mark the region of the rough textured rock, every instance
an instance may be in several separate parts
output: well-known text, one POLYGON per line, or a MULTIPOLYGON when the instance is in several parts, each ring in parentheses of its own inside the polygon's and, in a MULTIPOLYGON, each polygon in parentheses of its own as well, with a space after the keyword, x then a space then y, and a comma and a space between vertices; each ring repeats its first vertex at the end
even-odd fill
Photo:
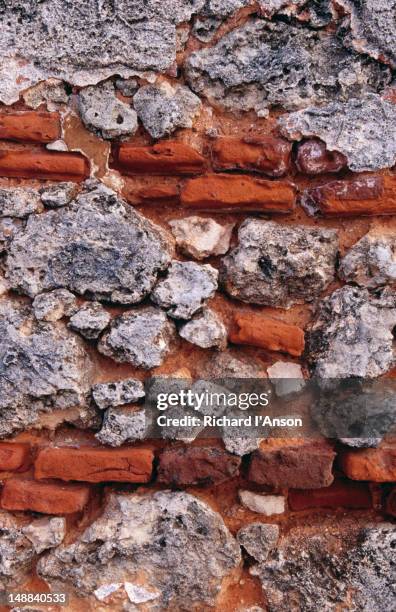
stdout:
POLYGON ((160 454, 158 472, 158 478, 159 482, 175 486, 206 485, 210 485, 219 484, 229 479, 238 475, 241 461, 238 457, 232 455, 221 449, 203 446, 201 447, 176 447, 166 449, 160 454))
POLYGON ((95 402, 98 407, 103 410, 109 408, 123 405, 135 402, 144 397, 145 393, 143 383, 136 379, 130 378, 113 382, 101 383, 97 384, 92 387, 92 395, 95 402))
POLYGON ((86 303, 71 316, 69 323, 69 327, 83 336, 88 339, 97 339, 107 326, 111 320, 111 316, 103 307, 100 303, 96 302, 86 303))
POLYGON ((301 366, 298 364, 290 362, 277 361, 267 369, 268 376, 275 387, 275 392, 277 396, 281 397, 292 393, 296 393, 303 389, 305 385, 304 377, 301 366))
POLYGON ((56 321, 65 316, 70 316, 77 309, 77 302, 75 297, 71 292, 66 289, 55 289, 52 291, 38 294, 34 299, 32 305, 36 319, 46 321, 56 321))
POLYGON ((355 610, 369 610, 374 609, 384 611, 393 608, 395 593, 392 574, 395 540, 394 526, 388 523, 373 524, 359 530, 355 538, 352 533, 357 527, 342 521, 324 532, 317 524, 315 533, 311 525, 291 529, 288 534, 281 537, 276 551, 263 563, 258 564, 252 573, 258 575, 265 590, 271 612, 289 612, 292 608, 313 612, 318 609, 318 601, 322 610, 333 610, 343 605, 355 610))
POLYGON ((242 355, 237 351, 226 350, 226 351, 213 355, 208 356, 207 360, 202 365, 200 373, 207 378, 218 379, 227 378, 231 379, 246 378, 266 378, 266 372, 261 362, 255 358, 242 355))
POLYGON ((134 107, 145 128, 153 138, 159 138, 171 134, 178 128, 187 128, 192 127, 195 116, 199 113, 201 105, 201 100, 186 87, 178 85, 174 87, 167 83, 163 83, 158 86, 151 85, 140 88, 133 98, 134 107))
POLYGON ((381 443, 381 438, 341 438, 338 440, 344 444, 353 448, 367 448, 376 447, 381 443))
POLYGON ((0 532, 1 536, 0 543, 0 580, 3 585, 8 585, 13 586, 21 582, 31 567, 34 556, 34 552, 32 544, 23 532, 23 523, 13 515, 4 511, 0 511, 0 532))
POLYGON ((217 314, 213 311, 206 308, 203 312, 196 315, 179 329, 179 335, 186 340, 202 348, 206 348, 215 347, 223 350, 227 344, 227 331, 225 325, 217 314))
POLYGON ((278 525, 258 523, 250 523, 239 530, 236 537, 239 542, 250 556, 260 563, 266 561, 270 552, 276 545, 279 535, 279 529, 278 525))
POLYGON ((315 300, 334 278, 336 257, 338 248, 337 231, 299 226, 283 226, 279 224, 255 219, 248 219, 238 228, 239 245, 231 251, 223 260, 222 275, 226 291, 232 296, 246 302, 278 307, 287 308, 294 304, 315 300))
POLYGON ((147 307, 142 309, 128 312, 113 319, 109 331, 103 335, 98 345, 98 350, 118 362, 127 362, 137 367, 149 369, 160 365, 170 348, 170 342, 174 334, 174 326, 167 318, 165 313, 159 309, 152 307, 147 307))
POLYGON ((0 217, 12 217, 23 218, 35 212, 40 212, 43 208, 38 191, 28 188, 0 188, 0 217))
POLYGON ((352 98, 345 102, 339 101, 330 102, 320 108, 312 107, 293 113, 279 120, 282 133, 292 139, 299 140, 303 137, 316 136, 325 142, 328 150, 341 152, 347 158, 349 168, 355 172, 364 171, 372 171, 393 166, 396 162, 396 105, 375 94, 368 94, 359 98, 352 98))
POLYGON ((177 319, 189 319, 205 305, 207 299, 211 298, 214 294, 217 288, 218 271, 208 264, 198 264, 194 262, 183 262, 173 261, 167 272, 166 278, 159 281, 152 292, 151 297, 154 302, 167 310, 168 315, 177 319))
POLYGON ((116 95, 114 86, 111 81, 107 81, 96 86, 90 86, 83 89, 79 92, 79 110, 83 121, 86 127, 105 139, 110 139, 118 137, 131 135, 136 132, 138 125, 136 112, 127 104, 118 99, 116 95))
POLYGON ((314 321, 307 329, 307 355, 316 375, 325 379, 355 377, 363 377, 374 378, 388 371, 396 362, 392 347, 393 339, 392 331, 396 323, 396 293, 386 290, 378 295, 370 295, 367 289, 345 286, 324 299, 319 306, 314 321))
POLYGON ((336 173, 345 168, 347 164, 345 156, 336 151, 331 152, 327 151, 325 143, 319 140, 311 139, 303 142, 298 146, 296 160, 296 164, 299 171, 312 176, 328 173, 336 173))
POLYGON ((396 236, 390 232, 383 234, 376 232, 369 232, 351 248, 341 260, 339 270, 340 277, 347 282, 352 282, 364 287, 371 288, 375 288, 390 283, 396 282, 396 236))
POLYGON ((47 549, 53 548, 59 545, 64 539, 66 532, 66 521, 64 517, 57 517, 49 518, 45 517, 33 521, 27 526, 23 530, 24 535, 29 539, 33 546, 35 552, 38 554, 47 549))
POLYGON ((22 97, 26 105, 32 108, 36 109, 44 103, 49 111, 56 111, 59 106, 67 103, 69 98, 65 88, 65 84, 61 81, 57 79, 50 79, 41 82, 25 91, 22 92, 22 97))
POLYGON ((211 218, 205 218, 196 216, 192 216, 182 219, 176 219, 169 222, 178 247, 183 252, 198 260, 202 260, 213 255, 223 255, 228 251, 230 243, 232 231, 234 224, 221 225, 211 218))
POLYGON ((119 78, 120 79, 116 79, 115 84, 116 88, 126 97, 130 97, 134 95, 139 87, 137 79, 131 78, 127 79, 123 79, 119 78))
POLYGON ((25 306, 5 298, 0 301, 0 335, 2 339, 0 354, 0 412, 1 416, 0 437, 4 437, 32 426, 37 422, 40 413, 49 412, 54 409, 60 410, 78 406, 82 411, 87 404, 86 398, 89 389, 92 372, 90 360, 80 340, 61 323, 44 323, 35 321, 29 306, 25 306))
POLYGON ((3 253, 7 250, 14 235, 23 228, 24 224, 23 220, 18 218, 10 217, 0 217, 0 253, 3 253))
POLYGON ((72 182, 64 182, 51 186, 40 188, 40 196, 44 205, 49 208, 59 208, 66 205, 74 199, 78 191, 78 186, 72 182))
POLYGON ((222 521, 221 517, 200 500, 183 492, 162 491, 153 494, 137 495, 110 495, 104 512, 73 544, 61 546, 40 560, 38 568, 39 574, 54 585, 72 584, 81 593, 90 594, 105 582, 135 581, 131 578, 138 572, 142 572, 146 579, 144 587, 151 591, 160 591, 159 606, 165 609, 176 609, 198 605, 213 605, 222 580, 240 563, 240 549, 222 521))
POLYGON ((313 105, 327 103, 332 100, 345 100, 353 96, 361 96, 365 91, 378 92, 389 80, 389 70, 375 62, 346 49, 335 34, 317 31, 288 23, 252 19, 242 26, 233 30, 222 38, 216 45, 193 53, 189 56, 185 64, 187 79, 193 90, 231 109, 254 110, 264 116, 270 107, 280 105, 289 111, 313 105))
POLYGON ((148 425, 145 410, 138 410, 134 407, 118 407, 116 408, 109 408, 105 413, 101 430, 95 436, 102 444, 106 444, 115 447, 121 446, 125 442, 132 442, 144 439, 147 434, 147 429, 148 425))
POLYGON ((140 301, 148 294, 155 282, 157 273, 166 268, 170 260, 169 249, 161 230, 138 214, 112 191, 104 186, 88 183, 87 188, 67 207, 48 212, 43 215, 31 215, 24 230, 14 239, 7 259, 7 273, 13 288, 32 297, 43 291, 63 287, 87 297, 126 304, 140 301))
POLYGON ((243 506, 249 509, 250 511, 262 514, 266 516, 270 516, 276 514, 282 514, 285 510, 285 497, 280 495, 266 495, 246 490, 239 490, 239 498, 243 506))
POLYGON ((209 42, 213 37, 219 27, 222 23, 224 19, 230 16, 240 9, 250 4, 252 0, 206 0, 205 4, 199 16, 194 23, 193 30, 194 36, 203 42, 209 42))
POLYGON ((394 69, 396 66, 396 46, 394 34, 396 26, 396 4, 395 0, 337 0, 337 3, 349 12, 351 16, 351 23, 350 23, 353 45, 357 51, 365 53, 375 58, 390 64, 394 69))

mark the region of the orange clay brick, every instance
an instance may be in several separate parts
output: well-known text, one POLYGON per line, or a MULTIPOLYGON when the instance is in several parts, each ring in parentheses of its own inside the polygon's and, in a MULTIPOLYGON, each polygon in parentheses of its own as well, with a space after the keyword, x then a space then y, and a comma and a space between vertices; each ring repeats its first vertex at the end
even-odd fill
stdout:
POLYGON ((291 152, 292 144, 285 140, 271 136, 261 136, 263 137, 252 138, 222 137, 217 139, 212 148, 212 156, 215 169, 226 170, 232 170, 236 169, 245 170, 252 170, 257 172, 261 172, 270 176, 279 177, 286 174, 290 166, 291 152))
POLYGON ((23 468, 27 467, 29 463, 30 451, 30 445, 22 443, 14 443, 0 442, 0 471, 12 471, 23 470, 23 468))
POLYGON ((190 146, 180 142, 171 142, 167 141, 158 143, 152 146, 133 146, 129 144, 121 144, 118 150, 118 161, 122 172, 134 174, 144 173, 153 174, 192 174, 202 172, 206 164, 206 160, 200 153, 190 146))
POLYGON ((244 344, 258 347, 273 351, 277 351, 287 353, 294 356, 300 356, 304 350, 304 331, 299 327, 292 325, 254 313, 235 313, 233 320, 233 324, 229 335, 230 341, 236 344, 244 344))
POLYGON ((389 445, 384 444, 378 448, 369 448, 352 451, 342 451, 339 458, 341 468, 348 478, 355 480, 371 481, 376 482, 391 482, 396 481, 396 444, 389 445))
POLYGON ((89 499, 90 490, 89 486, 68 484, 53 482, 38 482, 34 480, 22 479, 13 478, 5 481, 0 500, 1 509, 16 511, 18 510, 38 512, 48 514, 68 514, 81 511, 87 503, 89 499))
POLYGON ((59 139, 61 134, 59 113, 20 111, 22 112, 4 113, 0 113, 0 139, 24 142, 37 143, 46 143, 59 139))
POLYGON ((48 152, 34 150, 30 151, 2 150, 0 153, 0 176, 25 178, 50 179, 64 181, 81 181, 88 176, 88 165, 86 160, 83 156, 74 153, 48 152))
POLYGON ((291 510, 296 511, 322 507, 331 508, 343 507, 344 508, 372 508, 372 499, 369 487, 366 483, 360 483, 348 480, 338 480, 328 487, 312 490, 290 489, 288 497, 288 503, 291 510))

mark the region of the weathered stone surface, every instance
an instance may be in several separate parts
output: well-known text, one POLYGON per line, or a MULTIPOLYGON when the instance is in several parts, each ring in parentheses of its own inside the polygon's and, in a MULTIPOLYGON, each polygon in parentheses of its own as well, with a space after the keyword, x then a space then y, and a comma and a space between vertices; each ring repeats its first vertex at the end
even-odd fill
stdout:
POLYGON ((23 228, 24 224, 23 220, 18 218, 10 217, 0 217, 0 253, 4 253, 8 248, 11 241, 14 235, 23 228))
POLYGON ((152 292, 151 296, 152 300, 160 306, 166 309, 169 316, 178 319, 189 319, 205 305, 207 299, 212 298, 217 288, 218 271, 208 264, 198 264, 194 262, 183 262, 173 261, 168 270, 166 278, 159 281, 152 292))
POLYGON ((394 69, 396 66, 396 46, 394 34, 396 26, 396 4, 395 0, 364 0, 359 2, 356 0, 340 0, 336 2, 350 13, 351 17, 352 44, 357 51, 365 53, 375 58, 390 64, 394 69))
POLYGON ((72 585, 82 594, 89 594, 111 578, 110 582, 134 582, 133 577, 138 572, 146 577, 146 582, 140 585, 151 591, 159 591, 160 597, 158 604, 162 609, 176 609, 198 605, 213 605, 222 581, 240 562, 239 547, 225 526, 220 516, 199 499, 183 492, 162 491, 152 494, 110 495, 102 515, 71 545, 62 545, 39 561, 38 573, 53 585, 72 585))
POLYGON ((238 475, 241 461, 237 456, 232 455, 221 449, 206 446, 198 447, 173 447, 165 449, 160 455, 159 459, 158 476, 159 482, 175 486, 204 485, 210 485, 219 484, 229 479, 238 475))
POLYGON ((259 577, 268 599, 270 612, 288 612, 293 608, 311 612, 318 610, 334 610, 343 605, 352 609, 361 610, 375 609, 384 612, 393 606, 395 593, 392 574, 395 540, 395 528, 391 523, 370 524, 362 529, 344 519, 325 529, 319 524, 295 527, 280 538, 277 548, 264 563, 258 564, 251 572, 259 577))
POLYGON ((237 437, 234 431, 229 429, 223 428, 222 438, 224 445, 225 449, 229 452, 241 457, 251 453, 257 449, 260 443, 260 439, 255 439, 251 437, 237 437))
POLYGON ((229 224, 221 225, 212 219, 194 216, 178 219, 168 221, 170 225, 178 247, 181 251, 193 257, 198 260, 202 260, 213 255, 223 255, 228 251, 230 243, 232 231, 234 224, 229 224))
POLYGON ((121 446, 125 442, 132 442, 146 438, 148 424, 147 422, 145 410, 140 410, 135 407, 117 407, 115 408, 109 408, 105 413, 101 430, 95 436, 102 444, 106 444, 115 447, 121 446))
POLYGON ((8 585, 13 586, 19 583, 30 569, 34 556, 34 552, 32 544, 23 533, 23 522, 15 516, 5 511, 0 511, 0 531, 1 535, 0 544, 0 580, 3 586, 8 585))
POLYGON ((64 517, 58 517, 48 518, 44 517, 33 521, 27 526, 23 528, 24 535, 29 539, 33 546, 35 552, 38 554, 47 549, 53 548, 59 545, 63 540, 66 533, 66 521, 64 517))
POLYGON ((0 217, 12 217, 23 218, 33 213, 41 211, 43 208, 39 194, 36 190, 28 188, 0 188, 0 217))
POLYGON ((142 309, 128 312, 113 319, 109 331, 103 335, 98 345, 98 350, 118 362, 128 362, 135 366, 150 369, 160 365, 168 352, 174 333, 174 326, 167 318, 165 313, 159 309, 152 307, 147 307, 142 309))
POLYGON ((115 80, 115 84, 116 88, 126 97, 130 97, 134 95, 139 87, 137 79, 133 78, 125 79, 120 78, 115 80))
POLYGON ((179 335, 186 340, 202 348, 206 348, 215 347, 223 350, 227 344, 227 331, 225 325, 217 314, 213 311, 207 308, 203 312, 196 315, 179 329, 179 335))
POLYGON ((52 291, 38 294, 34 299, 32 305, 36 319, 46 321, 56 321, 65 316, 69 316, 74 312, 77 307, 77 302, 75 297, 71 292, 66 289, 55 289, 52 291))
POLYGON ((383 233, 376 231, 372 231, 367 234, 352 247, 341 260, 339 270, 339 276, 347 282, 352 282, 368 288, 375 288, 388 283, 392 283, 396 281, 396 237, 393 232, 383 233))
POLYGON ((239 530, 236 537, 238 541, 250 556, 260 563, 266 561, 270 552, 276 545, 279 535, 279 529, 278 525, 259 523, 250 523, 239 530))
POLYGON ((254 110, 260 114, 266 114, 271 106, 280 105, 289 111, 335 100, 345 100, 353 96, 361 96, 365 91, 376 92, 389 81, 389 72, 386 67, 346 49, 334 33, 318 32, 305 27, 289 23, 250 19, 246 24, 233 30, 222 38, 216 45, 193 53, 189 56, 185 64, 187 79, 193 90, 231 109, 254 110))
POLYGON ((133 101, 134 107, 145 128, 153 138, 159 138, 172 133, 178 128, 191 128, 193 124, 193 120, 200 111, 201 103, 200 99, 186 87, 178 85, 174 87, 167 83, 163 83, 157 86, 151 85, 142 87, 135 95, 133 101))
POLYGON ((49 79, 39 83, 36 85, 22 92, 22 97, 26 105, 32 108, 36 109, 44 103, 49 111, 55 111, 59 106, 67 103, 69 98, 68 94, 66 92, 65 85, 60 79, 49 79))
POLYGON ((291 393, 296 393, 304 389, 305 383, 301 365, 290 362, 277 361, 271 366, 267 368, 268 375, 275 388, 275 392, 277 396, 282 397, 291 393))
POLYGON ((291 156, 291 144, 283 139, 269 136, 239 138, 235 137, 222 137, 217 139, 212 147, 212 155, 215 168, 221 170, 246 170, 259 172, 274 177, 284 176, 287 172, 290 166, 291 156))
POLYGON ((103 307, 100 303, 96 302, 86 303, 71 316, 69 323, 69 327, 83 336, 88 339, 97 339, 111 321, 111 316, 103 307))
POLYGON ((0 351, 0 437, 2 438, 32 426, 37 422, 40 413, 49 412, 54 409, 60 410, 78 406, 82 410, 86 407, 92 369, 90 360, 80 340, 61 323, 41 323, 34 319, 31 308, 5 298, 0 301, 0 335, 2 339, 0 351))
POLYGON ((213 37, 219 27, 225 19, 240 9, 250 4, 252 0, 206 0, 206 1, 200 15, 195 21, 193 27, 194 36, 203 42, 209 42, 213 37))
POLYGON ((129 378, 123 380, 97 384, 92 387, 92 396, 97 406, 102 410, 135 402, 144 397, 145 393, 143 383, 136 379, 129 378))
POLYGON ((243 506, 244 506, 251 511, 262 514, 266 516, 270 516, 276 514, 282 514, 285 510, 285 497, 280 495, 267 495, 245 490, 239 490, 239 498, 243 506))
POLYGON ((336 230, 331 230, 298 226, 283 226, 274 222, 269 222, 256 219, 247 219, 240 227, 238 232, 239 244, 223 260, 222 275, 227 293, 243 301, 277 307, 287 308, 297 303, 303 303, 316 299, 334 278, 336 257, 338 248, 338 239, 336 230))
POLYGON ((319 140, 311 139, 303 142, 298 146, 296 160, 297 169, 301 172, 313 176, 328 173, 336 173, 346 167, 347 163, 345 156, 336 151, 328 151, 325 144, 319 140))
POLYGON ((288 115, 279 119, 282 133, 291 139, 298 140, 304 137, 316 136, 325 142, 328 150, 341 152, 347 158, 349 168, 354 171, 372 171, 393 166, 396 162, 396 105, 382 98, 376 94, 371 93, 358 98, 351 98, 345 102, 335 101, 321 107, 311 107, 288 115))
POLYGON ((44 205, 49 208, 59 208, 66 205, 74 199, 78 191, 78 186, 72 182, 66 182, 62 183, 59 183, 55 185, 44 187, 40 189, 40 196, 44 205))
POLYGON ((259 0, 259 4, 261 11, 266 18, 271 18, 276 14, 289 17, 294 17, 303 22, 308 22, 312 27, 317 28, 323 27, 329 24, 332 19, 332 7, 331 0, 259 0))
POLYGON ((253 378, 266 378, 266 372, 261 362, 255 358, 240 354, 239 352, 227 350, 214 355, 209 355, 206 361, 201 366, 200 374, 206 378, 218 379, 225 378, 253 378))
POLYGON ((396 363, 392 347, 393 339, 392 331, 396 323, 396 293, 386 290, 378 295, 370 295, 367 289, 345 286, 324 299, 319 306, 314 321, 308 327, 306 335, 307 343, 307 356, 314 369, 315 374, 324 379, 329 378, 365 377, 374 378, 388 371, 396 363))
POLYGON ((98 85, 86 87, 80 91, 78 97, 80 114, 83 122, 88 129, 105 139, 110 139, 122 136, 129 136, 136 132, 138 125, 136 112, 127 104, 118 99, 116 95, 114 86, 111 80, 98 85))
POLYGON ((161 230, 138 214, 112 191, 105 186, 88 183, 87 188, 67 207, 48 212, 43 215, 31 215, 25 228, 13 241, 7 260, 7 273, 13 288, 32 297, 43 291, 63 287, 82 295, 96 299, 128 304, 142 300, 154 285, 158 272, 166 268, 170 260, 169 248, 161 230))

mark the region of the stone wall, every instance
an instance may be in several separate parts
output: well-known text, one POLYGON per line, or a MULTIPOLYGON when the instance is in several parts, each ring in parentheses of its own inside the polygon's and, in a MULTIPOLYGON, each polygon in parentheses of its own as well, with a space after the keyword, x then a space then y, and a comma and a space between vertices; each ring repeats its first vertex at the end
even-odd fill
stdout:
MULTIPOLYGON (((11 592, 65 591, 69 596, 68 610, 287 612, 329 610, 388 611, 395 608, 394 563, 396 500, 396 443, 391 433, 358 427, 339 437, 247 439, 151 439, 146 436, 143 383, 155 375, 176 379, 245 378, 294 379, 291 401, 298 403, 299 384, 314 376, 327 380, 355 377, 363 387, 367 422, 394 422, 395 402, 373 392, 396 377, 395 341, 396 317, 396 90, 394 86, 396 2, 341 0, 61 0, 0 2, 0 587, 11 592)), ((61 607, 21 602, 12 609, 57 610, 61 607)), ((329 423, 342 417, 330 404, 329 423)), ((344 400, 345 413, 356 410, 344 400)))

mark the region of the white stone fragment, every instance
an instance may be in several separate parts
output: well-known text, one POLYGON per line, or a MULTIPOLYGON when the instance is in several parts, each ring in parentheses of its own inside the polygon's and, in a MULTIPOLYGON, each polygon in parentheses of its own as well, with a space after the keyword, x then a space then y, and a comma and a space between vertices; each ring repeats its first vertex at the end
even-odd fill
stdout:
POLYGON ((277 396, 281 397, 292 393, 296 393, 304 389, 305 383, 301 365, 289 362, 278 361, 267 369, 268 376, 275 387, 275 392, 277 396))
POLYGON ((264 495, 245 490, 239 490, 239 498, 243 506, 254 512, 260 513, 269 516, 276 514, 282 514, 285 510, 285 497, 281 495, 264 495))
POLYGON ((139 585, 128 582, 125 582, 124 587, 129 599, 131 603, 137 604, 144 603, 151 601, 159 597, 159 593, 154 592, 150 591, 143 587, 139 585))

